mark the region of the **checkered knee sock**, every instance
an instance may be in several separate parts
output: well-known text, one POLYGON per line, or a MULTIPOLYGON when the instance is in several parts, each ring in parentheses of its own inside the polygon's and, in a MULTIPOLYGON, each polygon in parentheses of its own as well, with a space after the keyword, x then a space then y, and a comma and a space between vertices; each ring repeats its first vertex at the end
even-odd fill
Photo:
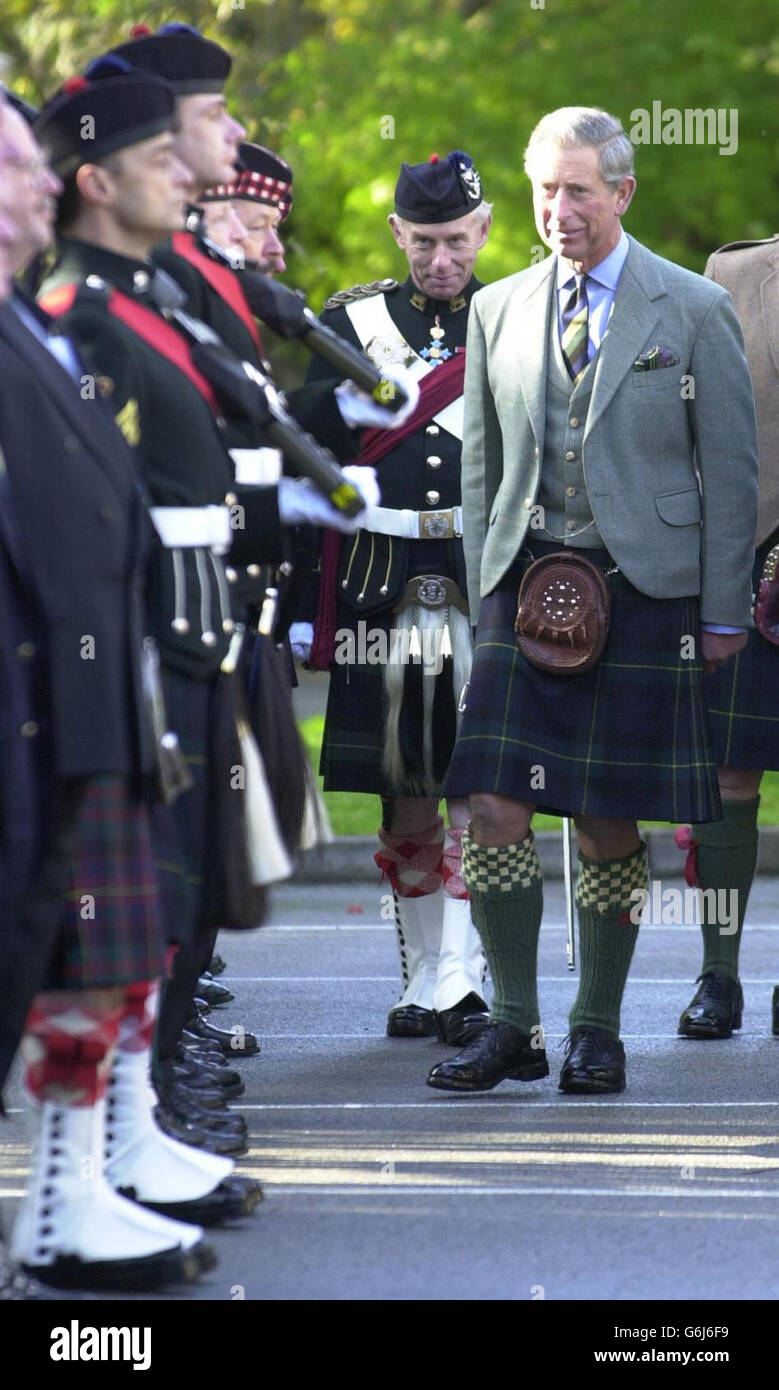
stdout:
POLYGON ((443 818, 437 817, 434 823, 423 831, 412 833, 393 833, 383 827, 378 832, 382 847, 374 856, 374 860, 399 897, 420 897, 436 892, 441 886, 441 875, 444 835, 443 818))
POLYGON ((631 911, 637 907, 637 898, 630 896, 637 890, 647 890, 648 874, 646 845, 642 842, 629 856, 615 860, 592 860, 579 851, 580 869, 576 892, 580 937, 580 981, 577 996, 569 1016, 569 1027, 597 1027, 619 1038, 621 1001, 638 933, 638 922, 631 919, 631 911))
POLYGON ((471 910, 491 972, 495 992, 491 1013, 492 1020, 511 1023, 527 1036, 540 1023, 537 992, 537 947, 543 907, 542 875, 532 832, 520 843, 499 847, 480 846, 471 839, 470 827, 463 834, 463 879, 471 897, 471 910))
POLYGON ((117 1038, 121 1008, 107 991, 73 991, 44 992, 36 996, 27 1021, 22 1046, 27 1091, 38 1102, 50 1101, 69 1106, 93 1106, 105 1094, 113 1051, 117 1038))

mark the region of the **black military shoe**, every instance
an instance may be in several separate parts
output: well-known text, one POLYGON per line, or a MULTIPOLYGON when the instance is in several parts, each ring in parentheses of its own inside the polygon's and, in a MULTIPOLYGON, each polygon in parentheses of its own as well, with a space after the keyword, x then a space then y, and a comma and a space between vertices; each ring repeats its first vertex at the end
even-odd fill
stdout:
POLYGON ((471 1042, 489 1021, 489 1013, 485 1001, 475 993, 471 992, 451 1008, 437 1013, 438 1035, 441 1042, 451 1046, 462 1047, 471 1042))
POLYGON ((392 1009, 388 1015, 386 1032, 388 1037, 415 1038, 437 1035, 438 1030, 436 1015, 434 1011, 425 1009, 415 1005, 410 1005, 392 1009))
POLYGON ((193 1119, 186 1119, 176 1113, 164 1104, 159 1104, 155 1109, 155 1119, 162 1130, 171 1137, 196 1149, 232 1157, 244 1155, 248 1150, 247 1136, 245 1131, 227 1131, 204 1127, 193 1119))
POLYGON ((260 1051, 260 1046, 256 1037, 251 1033, 241 1028, 235 1031, 219 1029, 201 1015, 197 1016, 186 1024, 187 1030, 202 1039, 207 1039, 217 1043, 227 1057, 236 1059, 242 1056, 257 1055, 260 1051))
POLYGON ((600 1028, 588 1027, 578 1027, 573 1029, 566 1042, 566 1059, 561 1070, 559 1088, 562 1092, 580 1094, 601 1094, 623 1091, 626 1085, 624 1048, 621 1042, 600 1028))
POLYGON ((222 974, 226 968, 226 961, 219 954, 213 954, 210 960, 207 973, 213 976, 217 976, 222 974))
POLYGON ((699 987, 690 1003, 679 1018, 678 1035, 698 1039, 726 1039, 731 1037, 732 1031, 740 1029, 742 1022, 743 994, 740 982, 719 971, 708 971, 699 978, 699 987))
POLYGON ((229 1068, 210 1067, 192 1060, 187 1062, 174 1062, 171 1076, 197 1095, 203 1088, 209 1092, 216 1089, 225 1101, 239 1097, 245 1092, 245 1085, 237 1072, 229 1068))
POLYGON ((427 1084, 434 1088, 458 1091, 481 1091, 491 1089, 505 1079, 529 1081, 543 1078, 550 1074, 545 1049, 531 1046, 531 1039, 509 1023, 488 1021, 475 1038, 456 1056, 434 1066, 427 1079, 427 1084))
POLYGON ((198 979, 196 990, 197 996, 203 1000, 211 1007, 219 1007, 230 1003, 235 998, 234 993, 211 977, 208 971, 198 979))

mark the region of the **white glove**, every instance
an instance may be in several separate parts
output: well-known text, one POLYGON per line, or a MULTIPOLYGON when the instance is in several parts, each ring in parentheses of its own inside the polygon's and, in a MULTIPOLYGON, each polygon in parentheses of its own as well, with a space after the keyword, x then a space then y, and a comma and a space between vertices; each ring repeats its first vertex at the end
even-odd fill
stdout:
MULTIPOLYGON (((278 483, 278 502, 280 521, 285 525, 311 524, 333 528, 345 534, 354 534, 362 524, 359 516, 350 518, 336 508, 306 479, 295 479, 283 477, 278 483)), ((342 470, 351 482, 356 485, 363 496, 371 503, 374 496, 380 496, 374 468, 353 467, 342 470)))
POLYGON ((294 622, 290 626, 288 635, 293 655, 296 660, 302 662, 308 661, 314 636, 314 629, 312 624, 308 622, 294 622))
POLYGON ((417 407, 420 392, 417 380, 404 365, 396 363, 382 367, 386 384, 381 389, 390 400, 393 390, 393 383, 400 386, 407 398, 406 403, 397 411, 391 411, 367 393, 360 390, 350 381, 343 382, 334 391, 340 413, 346 424, 352 429, 369 426, 393 429, 403 424, 417 407))

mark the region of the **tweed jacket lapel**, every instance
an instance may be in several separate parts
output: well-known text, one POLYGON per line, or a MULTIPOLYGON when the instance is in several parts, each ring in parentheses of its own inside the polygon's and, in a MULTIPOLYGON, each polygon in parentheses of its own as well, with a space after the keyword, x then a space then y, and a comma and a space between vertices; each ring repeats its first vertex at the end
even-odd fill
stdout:
POLYGON ((644 253, 641 245, 630 238, 630 249, 616 291, 609 325, 600 346, 584 437, 590 433, 606 409, 640 353, 660 316, 661 306, 656 302, 666 296, 666 289, 658 269, 644 253))
POLYGON ((501 363, 514 379, 518 376, 523 399, 540 455, 543 451, 546 404, 546 381, 548 362, 548 317, 555 286, 555 257, 548 257, 537 269, 537 273, 530 273, 524 277, 508 302, 506 318, 499 340, 501 363))

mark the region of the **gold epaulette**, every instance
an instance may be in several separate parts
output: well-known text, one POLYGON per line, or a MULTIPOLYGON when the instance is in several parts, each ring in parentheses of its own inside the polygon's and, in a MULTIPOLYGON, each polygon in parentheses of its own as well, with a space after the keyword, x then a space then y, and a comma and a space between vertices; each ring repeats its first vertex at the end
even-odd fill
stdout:
POLYGON ((398 282, 390 277, 377 281, 353 286, 348 289, 338 292, 331 296, 324 302, 323 309, 327 310, 341 307, 352 302, 379 294, 388 292, 398 288, 398 282))

